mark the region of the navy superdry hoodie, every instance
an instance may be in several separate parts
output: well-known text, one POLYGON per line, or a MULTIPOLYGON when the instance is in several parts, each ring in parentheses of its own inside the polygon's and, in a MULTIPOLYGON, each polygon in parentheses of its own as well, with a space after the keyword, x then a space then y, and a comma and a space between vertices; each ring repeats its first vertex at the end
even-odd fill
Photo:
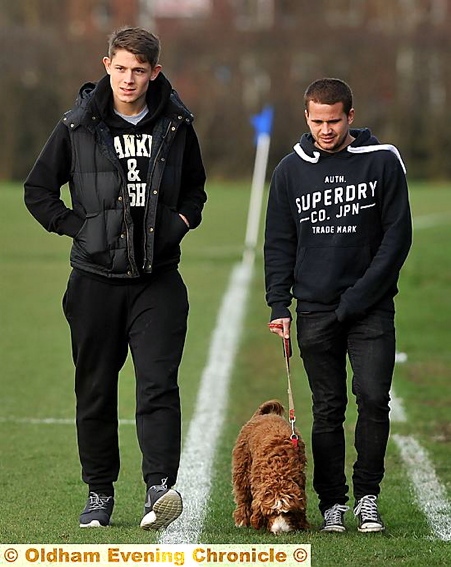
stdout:
POLYGON ((292 153, 286 156, 275 169, 271 182, 267 211, 264 248, 265 262, 266 298, 271 310, 271 320, 291 316, 289 309, 293 296, 297 301, 297 310, 302 312, 323 311, 335 311, 340 321, 358 318, 374 307, 393 311, 400 269, 406 258, 412 242, 411 218, 404 164, 396 148, 387 144, 380 144, 368 129, 353 129, 350 134, 356 139, 343 150, 333 153, 321 151, 315 146, 311 134, 304 134, 292 153))

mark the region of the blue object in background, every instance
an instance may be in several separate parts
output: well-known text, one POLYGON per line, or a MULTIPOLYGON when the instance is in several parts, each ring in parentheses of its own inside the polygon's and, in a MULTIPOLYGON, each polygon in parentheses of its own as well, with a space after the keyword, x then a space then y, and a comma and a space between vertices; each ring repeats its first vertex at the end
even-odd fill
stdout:
POLYGON ((272 106, 267 105, 263 109, 260 114, 253 115, 251 118, 251 122, 254 128, 255 132, 255 138, 254 138, 256 145, 260 135, 265 134, 269 135, 271 133, 273 118, 274 111, 272 106))

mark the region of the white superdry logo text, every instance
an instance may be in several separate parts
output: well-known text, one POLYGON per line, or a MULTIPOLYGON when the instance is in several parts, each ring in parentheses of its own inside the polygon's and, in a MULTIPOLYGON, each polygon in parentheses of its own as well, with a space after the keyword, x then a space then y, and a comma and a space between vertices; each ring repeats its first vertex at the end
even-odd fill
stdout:
MULTIPOLYGON (((335 227, 334 220, 349 216, 355 216, 359 215, 362 209, 370 208, 376 205, 375 197, 378 181, 372 181, 343 185, 307 193, 295 199, 296 206, 300 223, 308 221, 313 225, 317 223, 321 223, 331 221, 329 228, 322 230, 313 230, 314 234, 335 233, 339 233, 338 226, 335 227)), ((348 232, 355 232, 357 228, 353 227, 348 232)), ((329 183, 332 179, 330 176, 326 178, 329 183)), ((342 227, 339 232, 345 232, 342 227)), ((337 181, 338 176, 332 180, 337 181)))

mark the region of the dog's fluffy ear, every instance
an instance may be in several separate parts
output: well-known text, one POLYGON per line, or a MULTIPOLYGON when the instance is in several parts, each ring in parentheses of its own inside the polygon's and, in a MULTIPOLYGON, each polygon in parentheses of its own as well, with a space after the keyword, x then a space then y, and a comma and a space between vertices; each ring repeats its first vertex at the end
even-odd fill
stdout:
POLYGON ((276 400, 269 400, 260 405, 254 415, 262 415, 274 413, 280 416, 284 415, 284 408, 280 401, 276 400))

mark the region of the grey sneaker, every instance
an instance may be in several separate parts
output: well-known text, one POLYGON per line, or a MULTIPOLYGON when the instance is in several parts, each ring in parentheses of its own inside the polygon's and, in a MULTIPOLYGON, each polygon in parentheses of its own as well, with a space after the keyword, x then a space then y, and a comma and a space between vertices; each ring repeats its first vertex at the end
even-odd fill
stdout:
POLYGON ((349 508, 348 506, 337 504, 327 509, 324 513, 324 521, 320 531, 327 532, 345 532, 346 528, 344 524, 344 514, 349 508))
POLYGON ((114 500, 113 496, 107 496, 103 494, 98 494, 95 492, 89 492, 88 500, 84 509, 80 516, 80 528, 93 527, 106 527, 110 525, 110 520, 113 510, 114 504, 114 500))
POLYGON ((354 514, 358 520, 358 531, 363 532, 379 532, 384 530, 385 528, 378 511, 377 502, 377 497, 373 495, 366 495, 357 501, 357 503, 354 509, 354 514))
POLYGON ((148 489, 146 495, 146 500, 144 508, 144 515, 139 526, 146 530, 157 530, 162 528, 166 528, 169 524, 178 518, 182 512, 183 506, 181 495, 176 490, 168 488, 165 484, 152 486, 148 489))

